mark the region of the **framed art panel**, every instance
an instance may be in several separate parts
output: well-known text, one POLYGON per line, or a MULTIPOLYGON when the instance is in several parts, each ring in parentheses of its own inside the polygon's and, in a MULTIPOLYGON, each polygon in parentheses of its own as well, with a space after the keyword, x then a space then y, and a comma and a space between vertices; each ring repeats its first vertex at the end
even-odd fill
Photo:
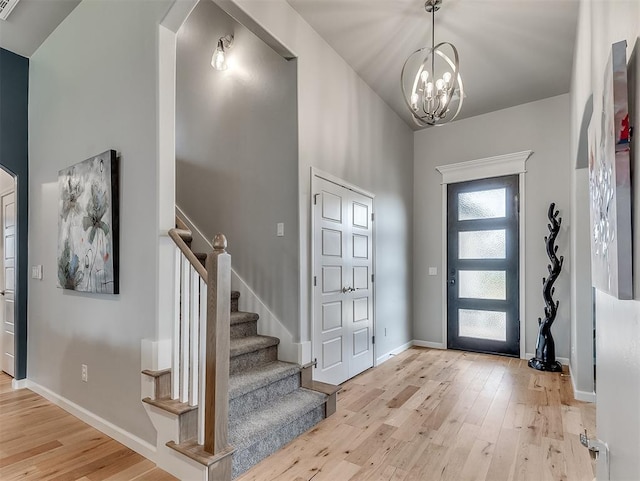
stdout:
POLYGON ((58 230, 58 286, 64 289, 93 293, 119 294, 119 225, 118 160, 113 149, 98 155, 60 171, 58 177, 59 203, 58 230))
POLYGON ((589 172, 592 263, 593 286, 620 299, 631 299, 633 294, 632 275, 631 175, 630 162, 630 137, 628 105, 626 50, 626 40, 614 44, 606 67, 602 94, 594 96, 594 110, 589 130, 589 172))

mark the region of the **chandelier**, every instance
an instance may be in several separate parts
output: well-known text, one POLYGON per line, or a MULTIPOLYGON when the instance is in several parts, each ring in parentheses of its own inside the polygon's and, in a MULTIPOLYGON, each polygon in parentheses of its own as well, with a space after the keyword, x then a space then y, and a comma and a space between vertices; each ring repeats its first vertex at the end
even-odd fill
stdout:
POLYGON ((457 117, 462 106, 464 94, 462 79, 459 72, 459 61, 458 52, 454 45, 448 42, 441 42, 435 46, 435 12, 439 10, 442 0, 425 0, 425 10, 432 14, 431 47, 424 47, 417 50, 408 57, 403 66, 401 74, 401 84, 404 100, 412 115, 414 122, 421 127, 437 125, 452 121, 457 117))

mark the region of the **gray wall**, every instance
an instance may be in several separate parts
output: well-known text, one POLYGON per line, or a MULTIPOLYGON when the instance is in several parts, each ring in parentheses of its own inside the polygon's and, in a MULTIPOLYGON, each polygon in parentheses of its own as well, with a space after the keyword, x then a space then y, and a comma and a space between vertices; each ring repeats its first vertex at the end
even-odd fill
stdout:
POLYGON ((29 109, 30 205, 29 226, 31 263, 43 265, 43 281, 29 279, 29 379, 43 386, 139 437, 155 444, 155 432, 141 404, 141 338, 154 339, 157 313, 157 255, 159 231, 157 217, 157 88, 158 26, 171 1, 125 1, 95 0, 82 2, 31 57, 29 109), (92 295, 65 291, 56 287, 57 269, 56 255, 58 204, 57 171, 108 149, 115 149, 121 154, 120 195, 120 295, 92 295), (81 382, 81 366, 88 364, 88 383, 81 382))
POLYGON ((176 190, 177 204, 210 240, 220 231, 227 236, 234 269, 295 337, 299 336, 298 196, 296 62, 285 60, 211 1, 203 0, 196 7, 179 32, 177 48, 176 137, 176 190), (235 34, 234 46, 228 51, 230 67, 227 71, 217 71, 209 64, 218 39, 227 34, 235 34), (284 222, 285 237, 276 237, 276 225, 284 222))
POLYGON ((17 232, 17 246, 18 268, 16 272, 15 338, 16 346, 15 375, 16 379, 24 379, 27 374, 27 288, 28 256, 28 213, 29 171, 28 148, 28 104, 29 60, 6 50, 0 48, 0 111, 0 165, 17 177, 17 213, 18 217, 17 232))
POLYGON ((414 199, 414 339, 447 344, 442 328, 443 303, 442 298, 442 207, 441 174, 434 169, 438 166, 527 150, 534 150, 526 164, 525 185, 526 204, 525 213, 525 263, 526 353, 534 353, 538 325, 537 318, 543 316, 542 278, 548 276, 547 266, 548 260, 543 239, 547 234, 547 211, 550 202, 555 202, 563 219, 561 231, 558 238, 559 254, 565 257, 564 267, 556 283, 555 299, 560 300, 560 308, 552 330, 556 344, 556 355, 569 358, 570 316, 570 267, 571 261, 569 235, 571 204, 569 184, 570 170, 567 160, 569 153, 569 94, 555 97, 459 121, 436 128, 415 133, 414 199), (428 266, 438 267, 438 276, 427 276, 428 266))
POLYGON ((376 354, 380 356, 412 340, 412 244, 413 148, 412 131, 355 73, 346 63, 292 8, 285 0, 235 0, 235 2, 298 57, 298 107, 300 223, 300 337, 302 342, 310 340, 310 299, 312 275, 310 253, 310 170, 312 166, 350 182, 375 194, 376 226, 376 354))
MULTIPOLYGON (((635 191, 632 210, 635 229, 633 245, 634 280, 634 300, 622 301, 596 290, 596 394, 597 398, 596 411, 597 437, 608 443, 611 453, 610 479, 620 481, 640 479, 640 459, 638 455, 640 443, 640 349, 640 243, 638 239, 638 227, 640 223, 640 197, 637 192, 640 185, 640 171, 637 167, 640 137, 635 134, 632 148, 635 164, 632 183, 635 191)), ((630 92, 629 107, 631 123, 637 127, 640 110, 640 44, 637 39, 640 34, 640 5, 637 1, 597 2, 581 1, 576 57, 582 60, 574 65, 572 93, 572 141, 577 150, 580 139, 580 120, 591 95, 601 95, 605 67, 612 43, 626 39, 628 44, 627 53, 630 69, 630 92)), ((603 462, 598 463, 598 479, 608 479, 603 462)), ((581 331, 591 327, 578 324, 577 329, 581 331)), ((586 182, 586 175, 577 181, 586 182)))

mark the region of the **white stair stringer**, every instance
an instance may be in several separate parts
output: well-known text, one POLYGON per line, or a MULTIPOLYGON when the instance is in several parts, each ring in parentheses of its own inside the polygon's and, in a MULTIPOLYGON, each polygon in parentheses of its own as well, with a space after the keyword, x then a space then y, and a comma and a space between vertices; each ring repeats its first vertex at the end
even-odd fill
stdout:
POLYGON ((165 443, 179 439, 179 416, 165 411, 149 404, 143 403, 149 417, 157 432, 157 444, 156 459, 153 460, 158 467, 178 478, 182 481, 208 481, 208 468, 205 466, 170 448, 165 443))

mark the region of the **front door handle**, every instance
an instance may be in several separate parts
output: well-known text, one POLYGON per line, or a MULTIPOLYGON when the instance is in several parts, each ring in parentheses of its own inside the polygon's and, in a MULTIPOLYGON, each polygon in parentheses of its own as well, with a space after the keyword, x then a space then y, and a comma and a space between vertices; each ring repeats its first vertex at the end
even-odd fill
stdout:
POLYGON ((450 280, 449 278, 449 283, 451 286, 455 285, 456 281, 455 278, 451 278, 450 280))

